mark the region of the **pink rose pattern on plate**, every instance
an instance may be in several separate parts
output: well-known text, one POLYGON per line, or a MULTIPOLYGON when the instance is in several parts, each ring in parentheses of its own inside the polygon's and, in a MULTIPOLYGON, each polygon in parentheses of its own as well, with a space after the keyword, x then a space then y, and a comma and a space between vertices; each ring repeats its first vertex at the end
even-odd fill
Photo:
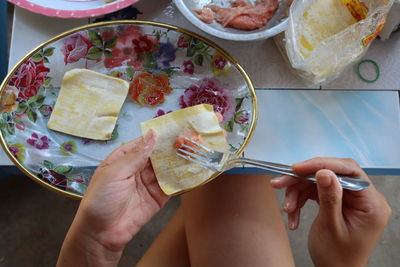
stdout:
POLYGON ((134 48, 133 41, 138 39, 141 35, 141 31, 140 27, 132 25, 126 27, 118 33, 114 29, 104 32, 103 36, 104 40, 109 40, 114 36, 118 35, 115 45, 111 44, 110 47, 113 56, 105 59, 104 64, 106 68, 110 69, 124 65, 128 65, 133 67, 136 69, 141 69, 142 65, 141 61, 137 60, 138 54, 134 48))
MULTIPOLYGON (((181 108, 206 103, 213 105, 216 112, 220 112, 223 117, 223 126, 229 132, 241 132, 240 136, 246 136, 251 118, 249 107, 241 104, 250 98, 248 94, 236 99, 233 94, 234 86, 226 75, 233 69, 231 63, 214 49, 202 41, 188 35, 158 27, 126 24, 127 25, 113 25, 101 28, 94 28, 74 33, 39 50, 30 58, 21 64, 10 79, 7 85, 8 90, 1 94, 0 129, 10 152, 18 161, 37 175, 40 179, 62 190, 83 194, 95 168, 82 170, 65 164, 80 156, 79 149, 90 146, 97 146, 100 142, 82 138, 73 139, 67 135, 61 139, 53 139, 54 133, 46 128, 42 130, 37 124, 45 125, 52 112, 59 86, 55 81, 59 82, 61 77, 50 77, 58 74, 60 68, 66 70, 74 67, 101 68, 104 73, 130 81, 139 72, 162 73, 172 79, 184 79, 188 77, 194 81, 177 99, 167 99, 167 101, 177 101, 181 108), (32 159, 39 156, 44 159, 38 165, 32 166, 32 159), (197 76, 202 79, 196 81, 197 76)), ((169 108, 158 108, 148 114, 148 119, 172 112, 169 108)), ((128 141, 118 139, 118 127, 114 128, 112 140, 101 143, 105 145, 114 142, 128 141)), ((242 142, 236 140, 232 152, 236 151, 242 142)))
POLYGON ((39 89, 44 83, 47 76, 50 70, 49 68, 45 67, 43 59, 39 62, 35 62, 30 59, 24 62, 11 79, 11 86, 15 86, 19 91, 18 98, 26 99, 34 96, 38 93, 39 89))
POLYGON ((65 64, 77 62, 78 61, 82 58, 86 58, 89 50, 93 45, 93 44, 89 39, 88 37, 80 33, 78 33, 62 40, 63 45, 61 51, 62 52, 64 56, 64 60, 65 64))
POLYGON ((213 105, 215 112, 219 112, 223 117, 222 125, 230 120, 233 116, 235 111, 235 100, 232 95, 230 88, 227 88, 227 85, 222 84, 215 78, 204 78, 192 85, 186 89, 185 89, 184 93, 180 98, 180 106, 183 108, 200 104, 208 104, 213 105))

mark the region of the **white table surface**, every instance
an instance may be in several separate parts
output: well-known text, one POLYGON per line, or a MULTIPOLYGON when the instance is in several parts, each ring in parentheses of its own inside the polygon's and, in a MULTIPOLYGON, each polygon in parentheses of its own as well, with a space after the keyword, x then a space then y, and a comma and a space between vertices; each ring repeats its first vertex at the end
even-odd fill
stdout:
MULTIPOLYGON (((364 58, 371 58, 379 64, 381 72, 380 80, 372 84, 364 83, 357 77, 352 69, 348 69, 340 78, 325 86, 309 89, 291 72, 281 56, 272 39, 250 42, 237 42, 222 40, 206 34, 186 20, 169 0, 146 0, 135 5, 143 14, 136 18, 142 20, 152 20, 177 25, 205 36, 218 44, 239 61, 251 78, 257 90, 260 109, 259 119, 255 134, 246 152, 246 156, 267 160, 283 162, 288 164, 314 156, 335 156, 356 158, 365 168, 400 168, 400 149, 393 149, 400 146, 400 114, 397 90, 400 90, 400 33, 396 33, 388 40, 384 42, 378 40, 374 41, 364 58), (274 116, 285 118, 294 115, 296 123, 305 127, 294 129, 288 125, 270 118, 274 116), (379 127, 373 127, 368 120, 354 115, 367 109, 368 116, 377 122, 384 121, 379 127), (326 134, 327 126, 322 126, 326 120, 331 121, 335 129, 332 134, 326 134), (334 89, 355 90, 378 90, 374 92, 333 91, 334 89), (342 150, 335 150, 336 142, 341 142, 342 150), (364 99, 354 105, 350 104, 353 100, 364 99), (297 131, 303 134, 288 135, 287 133, 297 131), (386 136, 383 144, 379 136, 386 136), (348 104, 342 104, 345 96, 348 104), (346 131, 347 126, 351 128, 351 132, 346 131), (378 107, 370 108, 371 103, 378 107), (386 106, 381 111, 379 106, 386 106), (315 114, 323 113, 322 117, 315 114), (265 141, 267 135, 269 141, 265 141), (285 108, 289 105, 291 109, 285 108)), ((16 7, 14 13, 14 21, 9 64, 11 68, 27 53, 38 45, 59 33, 88 23, 89 19, 59 19, 42 16, 16 7)), ((11 165, 11 162, 1 150, 0 155, 0 165, 11 165)))

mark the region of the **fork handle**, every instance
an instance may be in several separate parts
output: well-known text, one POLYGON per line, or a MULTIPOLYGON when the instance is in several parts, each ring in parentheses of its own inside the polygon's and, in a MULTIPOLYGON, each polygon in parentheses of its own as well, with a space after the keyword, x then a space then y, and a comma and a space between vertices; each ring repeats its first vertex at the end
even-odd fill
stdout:
MULTIPOLYGON (((247 164, 255 166, 259 168, 271 171, 276 173, 288 175, 316 182, 315 173, 314 175, 302 176, 297 175, 292 169, 291 166, 287 165, 257 160, 241 157, 243 158, 236 158, 229 160, 228 165, 232 165, 247 164)), ((368 187, 371 184, 360 176, 346 176, 337 174, 338 181, 344 189, 346 189, 354 191, 358 191, 368 187)))

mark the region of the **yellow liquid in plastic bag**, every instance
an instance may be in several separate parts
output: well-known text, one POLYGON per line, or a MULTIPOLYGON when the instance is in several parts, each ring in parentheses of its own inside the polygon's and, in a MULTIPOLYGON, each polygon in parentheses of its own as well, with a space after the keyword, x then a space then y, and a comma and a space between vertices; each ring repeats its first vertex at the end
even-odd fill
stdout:
POLYGON ((307 58, 310 54, 320 42, 329 37, 338 33, 347 27, 357 22, 348 9, 343 3, 342 0, 319 0, 311 5, 304 13, 300 23, 302 33, 300 37, 300 43, 301 47, 300 51, 303 57, 307 58))
POLYGON ((341 0, 343 3, 348 9, 354 18, 358 21, 359 21, 366 18, 369 10, 368 9, 366 5, 362 2, 358 0, 341 0))

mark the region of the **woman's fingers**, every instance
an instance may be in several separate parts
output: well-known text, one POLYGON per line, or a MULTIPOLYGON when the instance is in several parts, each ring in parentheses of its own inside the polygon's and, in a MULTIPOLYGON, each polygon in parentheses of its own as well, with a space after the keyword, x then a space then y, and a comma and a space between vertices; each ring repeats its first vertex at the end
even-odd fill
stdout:
POLYGON ((297 206, 297 202, 299 191, 299 189, 295 186, 301 184, 297 184, 293 186, 287 188, 285 193, 284 208, 285 212, 289 213, 293 212, 296 208, 297 206))
POLYGON ((304 205, 308 198, 316 198, 310 194, 312 190, 316 186, 308 181, 295 177, 287 175, 283 175, 278 177, 271 179, 271 187, 278 189, 287 188, 285 193, 284 208, 288 215, 288 223, 289 229, 294 230, 298 227, 300 220, 300 210, 304 205))
POLYGON ((292 167, 295 172, 300 175, 304 175, 313 174, 322 169, 328 169, 338 174, 357 176, 366 176, 362 169, 360 167, 357 162, 352 159, 331 158, 323 157, 318 157, 312 159, 297 163, 293 164, 292 167))
POLYGON ((117 161, 123 157, 128 153, 132 151, 137 150, 137 148, 142 146, 151 139, 155 141, 155 133, 153 130, 150 130, 146 133, 145 137, 140 137, 125 144, 121 146, 116 149, 103 160, 99 167, 104 167, 108 165, 112 164, 117 161), (147 136, 148 140, 146 142, 146 138, 147 136))
POLYGON ((298 201, 300 197, 305 192, 309 192, 305 190, 313 186, 311 183, 298 183, 293 185, 292 185, 287 188, 285 193, 284 210, 289 213, 294 211, 297 207, 298 205, 298 201))
POLYGON ((117 171, 122 172, 120 171, 125 171, 132 174, 138 171, 142 171, 146 165, 153 150, 155 145, 155 136, 153 131, 149 131, 143 138, 143 141, 134 147, 121 158, 117 161, 113 163, 111 167, 117 171))
POLYGON ((296 230, 298 228, 300 221, 300 208, 296 208, 293 212, 288 213, 288 226, 290 230, 296 230))
POLYGON ((130 148, 130 151, 128 151, 121 157, 117 160, 109 164, 105 163, 98 169, 108 172, 107 177, 114 178, 119 180, 123 179, 127 179, 131 177, 136 173, 142 171, 145 167, 154 148, 155 144, 155 135, 153 131, 149 131, 141 140, 142 141, 137 142, 135 146, 130 148))
POLYGON ((131 151, 131 150, 142 142, 143 142, 143 137, 140 137, 127 143, 121 146, 116 149, 103 160, 99 167, 103 167, 109 165, 113 163, 124 156, 127 153, 131 151))
POLYGON ((301 162, 293 164, 292 167, 295 172, 300 175, 305 175, 317 173, 319 170, 326 169, 330 170, 336 174, 346 175, 351 176, 358 176, 370 182, 370 186, 368 188, 358 191, 350 191, 346 190, 346 193, 362 197, 377 193, 375 188, 368 176, 365 173, 358 164, 357 162, 352 159, 334 158, 324 158, 315 158, 301 162))
POLYGON ((338 227, 342 225, 343 217, 342 210, 342 206, 343 190, 337 179, 336 175, 330 170, 319 170, 316 175, 317 180, 317 184, 319 203, 320 206, 318 214, 318 218, 321 220, 338 227))
POLYGON ((296 178, 292 176, 286 175, 281 175, 283 176, 276 177, 270 180, 271 186, 276 189, 280 189, 288 187, 300 182, 302 181, 298 179, 300 178, 296 178))
POLYGON ((294 230, 298 228, 300 222, 300 218, 301 208, 304 206, 308 199, 311 199, 315 200, 316 194, 316 189, 314 185, 306 183, 301 183, 288 188, 286 192, 285 203, 291 203, 286 206, 285 205, 284 209, 288 214, 288 221, 289 229, 294 230), (296 197, 295 201, 293 199, 296 197))
POLYGON ((154 171, 150 162, 151 161, 148 161, 143 171, 142 171, 140 176, 144 184, 152 198, 156 200, 160 207, 164 206, 164 205, 169 198, 169 196, 164 193, 160 187, 156 178, 154 171))

